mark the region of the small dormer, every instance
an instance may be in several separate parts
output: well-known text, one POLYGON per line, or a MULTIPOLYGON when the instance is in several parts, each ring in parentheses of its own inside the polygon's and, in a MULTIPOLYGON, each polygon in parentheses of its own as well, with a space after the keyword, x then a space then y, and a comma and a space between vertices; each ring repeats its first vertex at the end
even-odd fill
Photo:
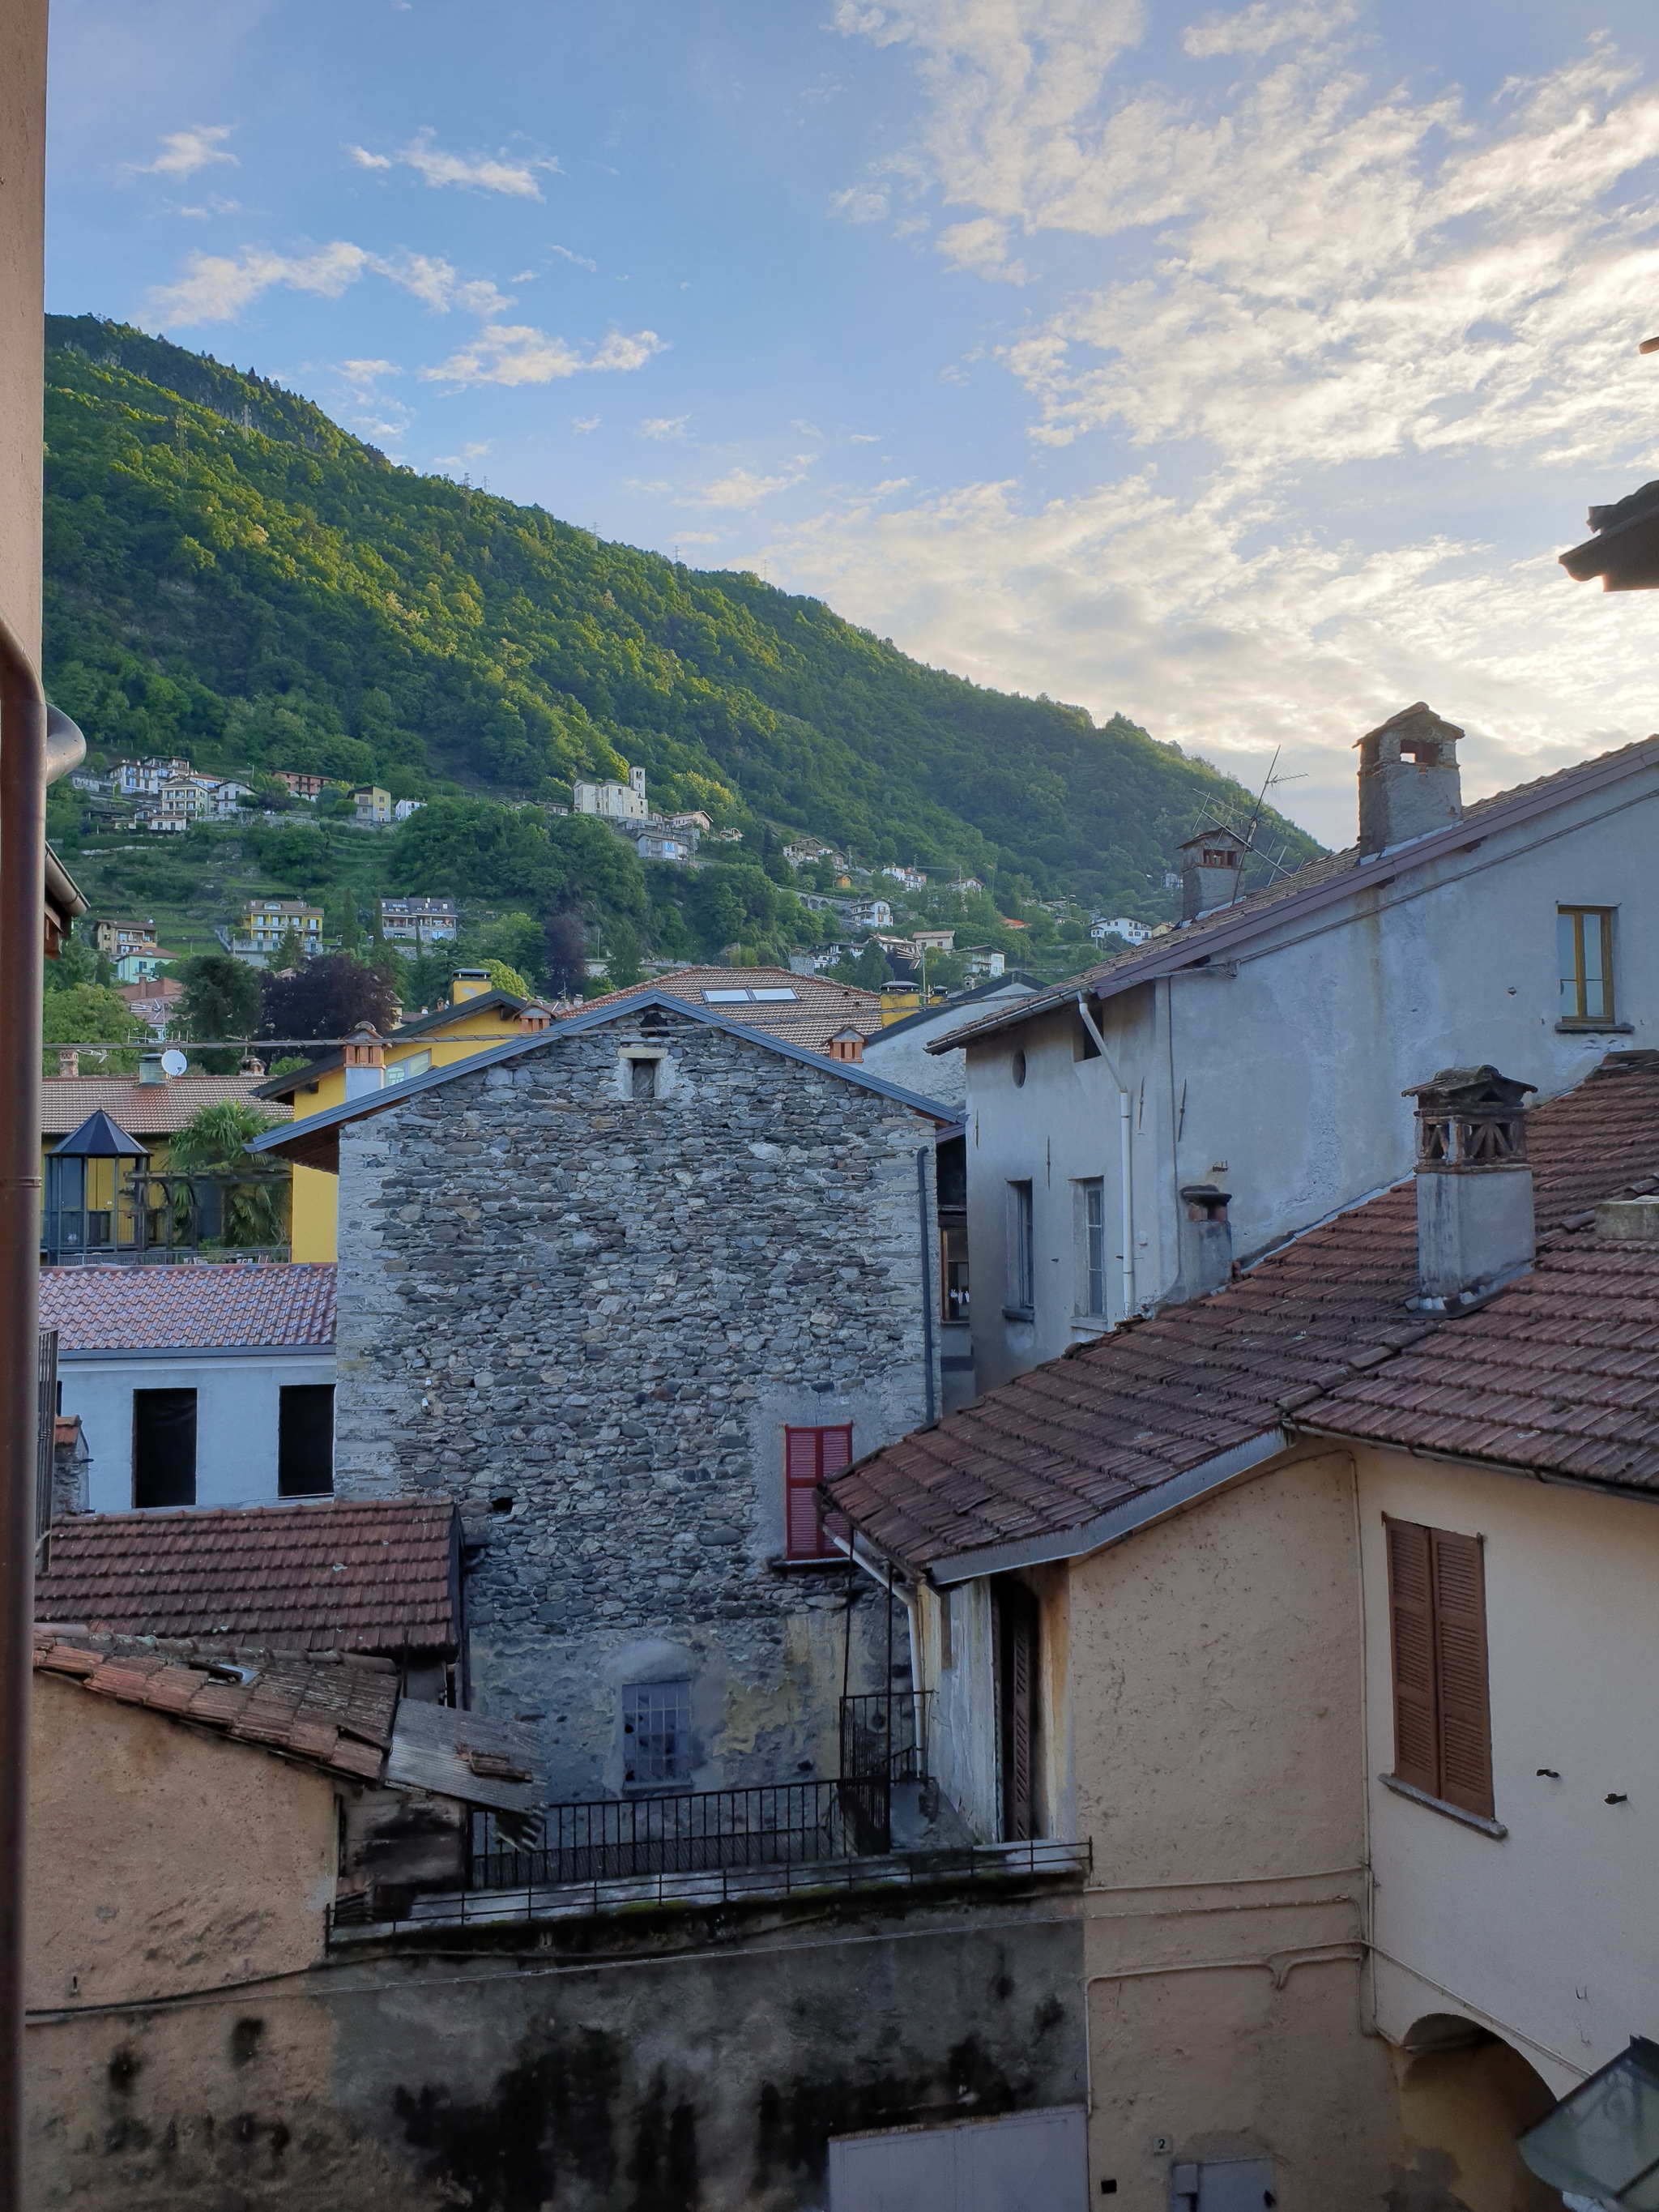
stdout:
POLYGON ((1453 824, 1462 819, 1461 780, 1456 748, 1465 732, 1439 718, 1425 703, 1419 701, 1357 741, 1361 756, 1358 775, 1359 852, 1367 856, 1453 824))
POLYGON ((1243 855, 1242 842, 1230 831, 1207 828, 1179 846, 1182 859, 1182 920, 1190 921, 1218 907, 1233 904, 1237 896, 1243 855))

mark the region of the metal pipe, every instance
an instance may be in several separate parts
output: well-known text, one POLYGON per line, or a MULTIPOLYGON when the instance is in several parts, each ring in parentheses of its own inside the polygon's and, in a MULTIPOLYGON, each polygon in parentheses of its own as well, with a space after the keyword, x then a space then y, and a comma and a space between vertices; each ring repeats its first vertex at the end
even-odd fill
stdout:
POLYGON ((1133 1131, 1131 1097, 1120 1078, 1100 1030, 1089 1011, 1080 991, 1075 1001, 1081 1018, 1119 1092, 1121 1205, 1123 1243, 1122 1261, 1123 1317, 1126 1321, 1134 1314, 1136 1304, 1134 1250, 1133 1163, 1133 1131))
POLYGON ((22 2205, 24 1929, 33 1600, 40 1166, 39 1085, 42 998, 46 708, 38 674, 15 635, 0 616, 0 2206, 22 2205))

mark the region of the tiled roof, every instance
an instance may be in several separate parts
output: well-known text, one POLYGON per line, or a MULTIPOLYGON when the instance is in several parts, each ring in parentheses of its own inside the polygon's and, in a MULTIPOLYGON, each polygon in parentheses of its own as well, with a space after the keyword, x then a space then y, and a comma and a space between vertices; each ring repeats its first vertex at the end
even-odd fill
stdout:
POLYGON ((49 1139, 71 1133, 95 1109, 101 1109, 121 1127, 143 1141, 177 1133, 204 1106, 231 1099, 254 1103, 273 1121, 289 1118, 284 1108, 255 1097, 259 1078, 185 1075, 158 1084, 141 1084, 134 1078, 85 1076, 42 1079, 41 1087, 42 1135, 49 1139))
POLYGON ((331 1263, 184 1263, 163 1266, 117 1265, 42 1268, 40 1274, 40 1326, 58 1330, 60 1352, 291 1346, 332 1347, 335 1339, 336 1267, 331 1263))
POLYGON ((89 1692, 164 1714, 357 1780, 378 1781, 389 1748, 398 1692, 398 1670, 393 1662, 366 1656, 206 1650, 190 1641, 167 1641, 36 1626, 33 1645, 34 1671, 77 1680, 89 1692))
MULTIPOLYGON (((1073 1530, 1193 1469, 1277 1432, 1290 1415, 1331 1427, 1352 1419, 1434 1419, 1450 1435, 1455 1400, 1474 1386, 1470 1344, 1527 1328, 1573 1295, 1555 1272, 1557 1251, 1580 1251, 1582 1234, 1563 1229, 1597 1200, 1659 1182, 1659 1053, 1613 1054, 1580 1088, 1528 1116, 1537 1230, 1548 1264, 1472 1316, 1437 1323, 1407 1308, 1416 1285, 1416 1193, 1408 1181, 1293 1241, 1212 1297, 1175 1307, 1076 1348, 872 1455, 824 1486, 832 1504, 884 1552, 913 1569, 1073 1530), (1419 1390, 1449 1361, 1463 1364, 1435 1405, 1392 1405, 1388 1376, 1408 1373, 1419 1390)), ((1642 1325, 1620 1306, 1643 1273, 1601 1245, 1583 1256, 1583 1280, 1604 1285, 1580 1324, 1611 1353, 1659 1376, 1659 1299, 1642 1325)), ((1659 1401, 1644 1414, 1634 1406, 1620 1447, 1639 1457, 1643 1432, 1659 1459, 1659 1401)), ((1557 1389, 1549 1396, 1587 1420, 1608 1415, 1586 1374, 1583 1402, 1557 1389)), ((1502 1426, 1502 1407, 1469 1411, 1470 1433, 1502 1426)), ((1571 1435, 1571 1411, 1552 1416, 1571 1435)))
POLYGON ((1295 900, 1344 896, 1349 890, 1384 883, 1399 867, 1416 866, 1468 842, 1471 828, 1484 836, 1547 805, 1571 801, 1579 786, 1593 788, 1659 761, 1659 738, 1651 737, 1468 805, 1452 828, 1403 844, 1362 866, 1358 845, 1310 861, 1304 867, 1178 928, 1163 930, 1144 944, 954 1033, 928 1050, 953 1050, 1076 998, 1080 990, 1100 997, 1208 957, 1212 943, 1218 951, 1247 940, 1279 919, 1273 911, 1295 900))
POLYGON ((453 1651, 458 1647, 456 1520, 448 1499, 397 1498, 380 1500, 331 1500, 275 1507, 111 1514, 76 1517, 53 1528, 48 1567, 35 1578, 35 1619, 149 1636, 223 1638, 296 1650, 453 1651))
POLYGON ((670 971, 635 986, 586 1002, 575 1014, 619 1005, 644 994, 654 992, 684 1000, 700 1011, 713 1012, 744 1027, 823 1054, 836 1034, 850 1029, 871 1037, 882 1029, 880 994, 775 967, 738 969, 710 966, 670 971), (708 1001, 704 993, 787 989, 796 993, 793 1000, 708 1001))

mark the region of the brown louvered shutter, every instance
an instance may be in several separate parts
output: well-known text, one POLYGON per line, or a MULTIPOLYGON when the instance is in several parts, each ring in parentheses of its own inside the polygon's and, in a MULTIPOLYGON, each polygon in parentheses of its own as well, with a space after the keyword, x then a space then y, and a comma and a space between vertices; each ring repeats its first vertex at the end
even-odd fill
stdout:
POLYGON ((786 1557, 802 1559, 836 1555, 823 1537, 817 1486, 821 1479, 845 1468, 851 1462, 851 1425, 844 1425, 829 1428, 786 1428, 786 1557))
POLYGON ((1479 1539, 1437 1529, 1429 1532, 1432 1549, 1437 1680, 1438 1697, 1441 1778, 1438 1794, 1449 1803, 1486 1818, 1493 1818, 1493 1806, 1482 1550, 1479 1539))
POLYGON ((1389 1519, 1387 1523, 1392 1652, 1395 1778, 1437 1797, 1441 1794, 1431 1532, 1423 1526, 1389 1519))

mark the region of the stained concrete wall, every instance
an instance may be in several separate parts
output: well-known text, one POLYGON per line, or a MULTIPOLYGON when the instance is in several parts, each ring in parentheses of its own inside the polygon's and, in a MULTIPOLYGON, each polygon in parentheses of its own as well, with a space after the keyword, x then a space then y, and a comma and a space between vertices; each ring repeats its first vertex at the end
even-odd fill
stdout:
POLYGON ((299 1970, 322 1955, 325 1911, 333 1894, 337 1841, 334 1788, 323 1775, 46 1675, 35 1675, 32 1708, 27 1990, 29 2008, 116 2006, 299 1970))
MULTIPOLYGON (((635 1012, 586 1032, 554 1029, 533 1052, 398 1103, 342 1133, 336 1488, 348 1496, 436 1488, 456 1498, 478 1540, 467 1587, 474 1703, 541 1725, 554 1797, 616 1793, 622 1783, 623 1684, 681 1679, 691 1685, 694 1788, 713 1789, 837 1771, 836 1700, 888 1679, 886 1601, 841 1564, 817 1569, 783 1562, 785 1427, 851 1424, 856 1455, 914 1429, 939 1405, 935 1211, 930 1121, 822 1066, 803 1064, 669 1010, 649 1029, 635 1012), (629 1054, 661 1053, 659 1097, 631 1097, 629 1054)), ((891 1657, 908 1681, 902 1607, 891 1657)))
POLYGON ((825 1899, 793 1913, 588 1924, 520 1942, 513 1952, 387 1955, 170 2007, 38 2018, 30 2030, 32 2207, 168 2212, 801 2212, 823 2206, 830 2136, 1081 2102, 1084 2092, 1076 1896, 1009 1894, 980 1904, 825 1899))
POLYGON ((6 305, 0 324, 0 611, 31 654, 39 654, 40 626, 44 187, 47 0, 9 0, 0 15, 0 298, 6 305))
MULTIPOLYGON (((1231 1191, 1234 1255, 1242 1259, 1409 1173, 1413 1152, 1412 1105, 1401 1091, 1445 1066, 1492 1062, 1549 1098, 1573 1087, 1610 1047, 1659 1045, 1659 882, 1647 860, 1659 814, 1659 764, 1648 764, 1613 789, 1571 801, 1524 826, 1472 835, 1464 852, 1413 868, 1408 847, 1357 872, 1349 900, 1322 913, 1269 925, 1240 952, 1109 1000, 1098 1021, 1132 1104, 1136 1303, 1170 1297, 1179 1283, 1179 1188, 1211 1181, 1231 1191), (1561 902, 1614 908, 1615 1013, 1628 1032, 1560 1029, 1555 912, 1561 902)), ((1111 1319, 1122 1315, 1118 1094, 1103 1058, 1085 1058, 1076 1012, 1060 1011, 967 1048, 969 1224, 977 1386, 988 1389, 1098 1330, 1079 1322, 1076 1182, 1099 1176, 1104 1184, 1111 1319), (1035 1322, 1007 1321, 1007 1183, 1032 1182, 1037 1276, 1035 1322), (1014 1050, 1024 1052, 1025 1083, 1014 1083, 1014 1050)))

